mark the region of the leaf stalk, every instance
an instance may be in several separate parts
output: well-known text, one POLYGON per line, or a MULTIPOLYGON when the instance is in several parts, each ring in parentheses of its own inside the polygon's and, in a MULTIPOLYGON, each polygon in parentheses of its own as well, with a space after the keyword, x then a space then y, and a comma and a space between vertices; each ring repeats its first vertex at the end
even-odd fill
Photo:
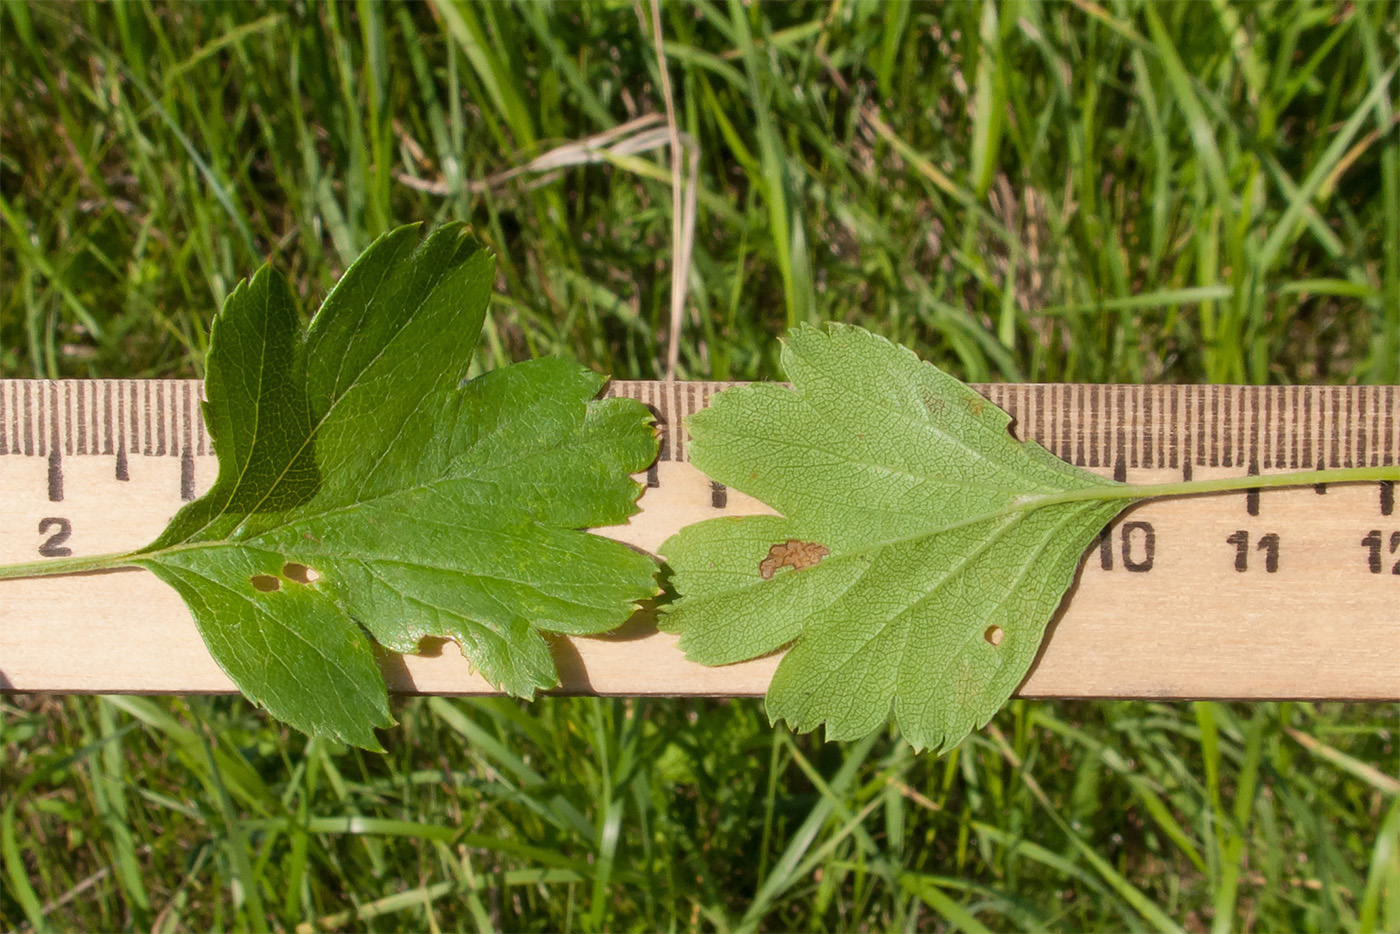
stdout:
POLYGON ((116 569, 126 567, 134 566, 135 553, 109 553, 97 555, 46 559, 41 561, 4 565, 0 565, 0 580, 64 575, 116 569))
POLYGON ((1169 498, 1183 496, 1245 491, 1255 489, 1308 486, 1322 484, 1400 481, 1400 464, 1370 467, 1342 468, 1282 473, 1237 476, 1153 484, 1121 484, 1110 486, 1097 486, 1023 498, 1016 505, 1029 510, 1071 502, 1169 498))

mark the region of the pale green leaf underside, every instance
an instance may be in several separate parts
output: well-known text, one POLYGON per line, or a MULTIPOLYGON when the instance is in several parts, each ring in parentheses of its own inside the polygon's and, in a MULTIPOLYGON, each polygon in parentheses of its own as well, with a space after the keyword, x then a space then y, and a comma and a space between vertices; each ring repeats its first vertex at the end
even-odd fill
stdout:
POLYGON ((832 325, 791 331, 782 356, 793 389, 765 383, 724 391, 689 421, 691 461, 715 479, 761 500, 783 515, 721 518, 687 527, 662 545, 680 598, 663 620, 691 659, 714 666, 754 658, 791 645, 768 691, 769 715, 805 732, 825 723, 828 738, 853 739, 881 726, 893 712, 903 736, 917 748, 948 749, 989 719, 1023 680, 1086 547, 1128 501, 1085 501, 1018 509, 1020 499, 1114 484, 1056 459, 1035 442, 1018 442, 1008 431, 1010 417, 960 382, 901 348, 858 328, 832 325), (773 547, 791 541, 818 543, 829 551, 815 565, 779 568, 766 580, 759 569, 773 547))
POLYGON ((394 652, 413 652, 425 636, 452 639, 489 681, 522 697, 558 682, 545 633, 595 633, 616 627, 656 588, 651 559, 580 529, 622 522, 635 511, 639 485, 628 477, 654 459, 656 442, 645 407, 629 400, 594 400, 604 379, 575 364, 549 359, 514 365, 462 384, 483 321, 491 285, 493 259, 453 224, 420 243, 416 228, 401 228, 381 238, 349 269, 305 331, 285 280, 267 268, 234 292, 215 322, 208 365, 205 416, 219 456, 219 477, 210 492, 181 511, 138 561, 176 588, 189 606, 213 656, 245 694, 297 728, 376 748, 373 728, 392 724, 371 638, 394 652))

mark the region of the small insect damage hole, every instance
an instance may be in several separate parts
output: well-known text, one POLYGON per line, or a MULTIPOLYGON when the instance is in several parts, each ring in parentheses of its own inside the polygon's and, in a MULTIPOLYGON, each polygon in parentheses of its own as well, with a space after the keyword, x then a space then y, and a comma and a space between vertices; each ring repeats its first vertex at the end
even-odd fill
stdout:
POLYGON ((984 638, 988 644, 994 647, 999 646, 1003 640, 1004 634, 1002 627, 996 625, 992 625, 987 628, 984 633, 984 638))
POLYGON ((759 565, 759 572, 762 579, 767 580, 772 578, 778 569, 790 566, 796 571, 817 564, 831 552, 828 547, 815 542, 806 542, 790 538, 786 542, 774 544, 770 549, 768 555, 759 565))
POLYGON ((250 582, 256 591, 266 593, 275 592, 281 589, 281 582, 277 577, 267 574, 257 574, 250 577, 250 582))
POLYGON ((290 562, 285 564, 282 569, 283 576, 290 581, 300 584, 310 584, 320 579, 319 573, 314 569, 299 563, 290 562))

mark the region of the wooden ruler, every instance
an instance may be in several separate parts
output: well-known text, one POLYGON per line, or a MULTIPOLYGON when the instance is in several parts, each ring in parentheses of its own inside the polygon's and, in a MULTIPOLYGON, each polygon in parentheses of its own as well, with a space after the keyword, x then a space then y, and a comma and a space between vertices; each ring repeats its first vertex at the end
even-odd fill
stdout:
MULTIPOLYGON (((1379 483, 1256 492, 1146 503, 1121 516, 1090 551, 1021 695, 1029 697, 1400 699, 1400 521, 1393 484, 1379 483)), ((180 506, 212 485, 217 467, 201 416, 197 381, 8 381, 0 381, 0 562, 129 550, 151 541, 180 506)), ((1144 482, 1330 467, 1394 464, 1400 459, 1400 387, 1295 387, 1022 385, 976 387, 1012 415, 1017 436, 1035 438, 1066 460, 1102 474, 1144 482)), ((72 692, 227 692, 233 687, 208 655, 179 597, 145 571, 126 570, 91 575, 0 582, 0 690, 72 692)), ((620 631, 597 638, 557 639, 555 649, 566 693, 654 695, 756 695, 764 692, 778 657, 714 669, 689 664, 641 613, 620 631)), ((628 525, 601 532, 654 553, 666 537, 694 520, 769 511, 749 497, 714 483, 689 464, 683 420, 724 384, 613 382, 607 393, 639 399, 653 408, 661 436, 661 458, 646 474, 642 510, 628 525)), ((430 644, 421 655, 383 659, 390 686, 404 693, 474 694, 490 692, 452 645, 430 644)))

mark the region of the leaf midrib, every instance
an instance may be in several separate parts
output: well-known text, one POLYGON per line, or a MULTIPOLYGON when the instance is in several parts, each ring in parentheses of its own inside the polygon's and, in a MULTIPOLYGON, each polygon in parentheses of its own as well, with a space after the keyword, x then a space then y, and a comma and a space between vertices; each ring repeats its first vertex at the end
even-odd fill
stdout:
MULTIPOLYGON (((874 541, 858 547, 837 553, 821 563, 829 564, 877 552, 885 548, 898 546, 1017 513, 1028 514, 1039 509, 1060 505, 1077 505, 1123 499, 1125 508, 1133 503, 1133 499, 1111 494, 1116 488, 1106 486, 1104 495, 1097 497, 1088 496, 1067 502, 1036 500, 1021 502, 1012 501, 1003 507, 981 513, 941 526, 898 537, 874 541)), ((707 598, 740 594, 772 582, 759 578, 736 586, 708 591, 707 598)), ((1091 487, 1084 490, 1095 490, 1091 487)))

